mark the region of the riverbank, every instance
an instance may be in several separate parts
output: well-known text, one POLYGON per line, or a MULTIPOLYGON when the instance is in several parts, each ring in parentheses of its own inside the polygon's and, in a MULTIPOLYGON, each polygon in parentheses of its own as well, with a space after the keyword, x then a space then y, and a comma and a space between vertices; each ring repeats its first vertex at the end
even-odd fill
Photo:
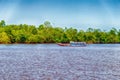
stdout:
MULTIPOLYGON (((0 43, 1 44, 60 44, 58 43, 35 43, 31 42, 33 43, 0 43)), ((118 43, 85 43, 88 44, 120 44, 120 42, 116 42, 118 43)), ((65 42, 67 43, 62 43, 65 44, 69 44, 69 42, 65 42)))

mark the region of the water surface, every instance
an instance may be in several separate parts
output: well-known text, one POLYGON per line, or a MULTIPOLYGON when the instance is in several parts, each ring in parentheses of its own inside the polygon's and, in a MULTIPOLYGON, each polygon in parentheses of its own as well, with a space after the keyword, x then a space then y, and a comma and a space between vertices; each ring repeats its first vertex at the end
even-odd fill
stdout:
POLYGON ((86 46, 88 47, 62 47, 55 44, 17 44, 7 45, 1 44, 0 47, 0 80, 119 80, 120 78, 120 44, 92 44, 86 46))

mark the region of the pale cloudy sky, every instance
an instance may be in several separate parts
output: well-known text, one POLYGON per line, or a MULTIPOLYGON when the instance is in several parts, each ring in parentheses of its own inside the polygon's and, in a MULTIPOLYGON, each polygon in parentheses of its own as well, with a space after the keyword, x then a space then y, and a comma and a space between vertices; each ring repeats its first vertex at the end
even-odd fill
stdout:
POLYGON ((44 21, 50 21, 54 26, 67 27, 71 27, 85 29, 89 27, 96 28, 108 29, 112 27, 120 28, 120 0, 0 0, 0 20, 5 20, 7 24, 31 24, 39 26, 37 25, 44 23, 44 21))

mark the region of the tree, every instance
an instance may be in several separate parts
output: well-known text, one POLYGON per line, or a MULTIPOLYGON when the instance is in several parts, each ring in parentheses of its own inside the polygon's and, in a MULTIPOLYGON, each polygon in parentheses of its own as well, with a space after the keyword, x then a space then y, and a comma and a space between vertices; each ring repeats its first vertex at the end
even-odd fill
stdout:
POLYGON ((28 37, 28 39, 27 43, 38 43, 39 42, 38 35, 33 35, 32 33, 32 35, 28 37))
POLYGON ((46 27, 52 27, 51 23, 49 21, 45 21, 44 24, 46 27))
POLYGON ((6 25, 4 20, 1 20, 0 25, 2 27, 4 27, 6 25))
POLYGON ((99 29, 94 29, 93 35, 94 33, 95 37, 95 43, 101 43, 100 39, 101 35, 101 30, 99 29))
POLYGON ((109 43, 114 43, 119 41, 118 38, 117 34, 117 30, 114 28, 113 28, 107 33, 108 35, 108 37, 107 38, 109 43))
POLYGON ((79 41, 85 41, 85 32, 82 30, 80 30, 77 35, 78 42, 79 41))
POLYGON ((0 43, 50 43, 67 42, 65 43, 72 41, 84 41, 88 43, 116 43, 120 42, 120 29, 118 32, 117 29, 113 28, 108 31, 104 31, 103 29, 103 31, 99 29, 88 28, 86 31, 82 30, 80 30, 79 33, 77 29, 70 27, 72 28, 69 28, 65 27, 64 29, 59 27, 52 26, 50 22, 48 21, 44 22, 44 24, 42 24, 38 27, 37 27, 33 25, 22 24, 18 25, 13 24, 11 25, 6 25, 4 20, 1 20, 0 23, 0 43))
POLYGON ((85 34, 86 42, 89 43, 95 43, 96 41, 95 40, 96 38, 94 33, 94 29, 90 28, 89 27, 85 34))
POLYGON ((65 33, 67 37, 69 40, 70 41, 77 41, 77 29, 70 28, 66 30, 65 33))
POLYGON ((5 32, 1 32, 3 33, 0 33, 0 43, 6 43, 4 44, 11 43, 10 40, 10 39, 6 33, 5 32))
POLYGON ((28 29, 29 33, 36 35, 37 33, 37 28, 35 26, 31 25, 30 25, 28 29))

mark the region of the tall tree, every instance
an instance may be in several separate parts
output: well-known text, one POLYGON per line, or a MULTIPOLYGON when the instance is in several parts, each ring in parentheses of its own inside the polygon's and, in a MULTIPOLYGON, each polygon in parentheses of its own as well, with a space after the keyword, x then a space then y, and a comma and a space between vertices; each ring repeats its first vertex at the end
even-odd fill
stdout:
POLYGON ((4 20, 1 20, 0 25, 2 27, 4 27, 6 25, 4 20))

